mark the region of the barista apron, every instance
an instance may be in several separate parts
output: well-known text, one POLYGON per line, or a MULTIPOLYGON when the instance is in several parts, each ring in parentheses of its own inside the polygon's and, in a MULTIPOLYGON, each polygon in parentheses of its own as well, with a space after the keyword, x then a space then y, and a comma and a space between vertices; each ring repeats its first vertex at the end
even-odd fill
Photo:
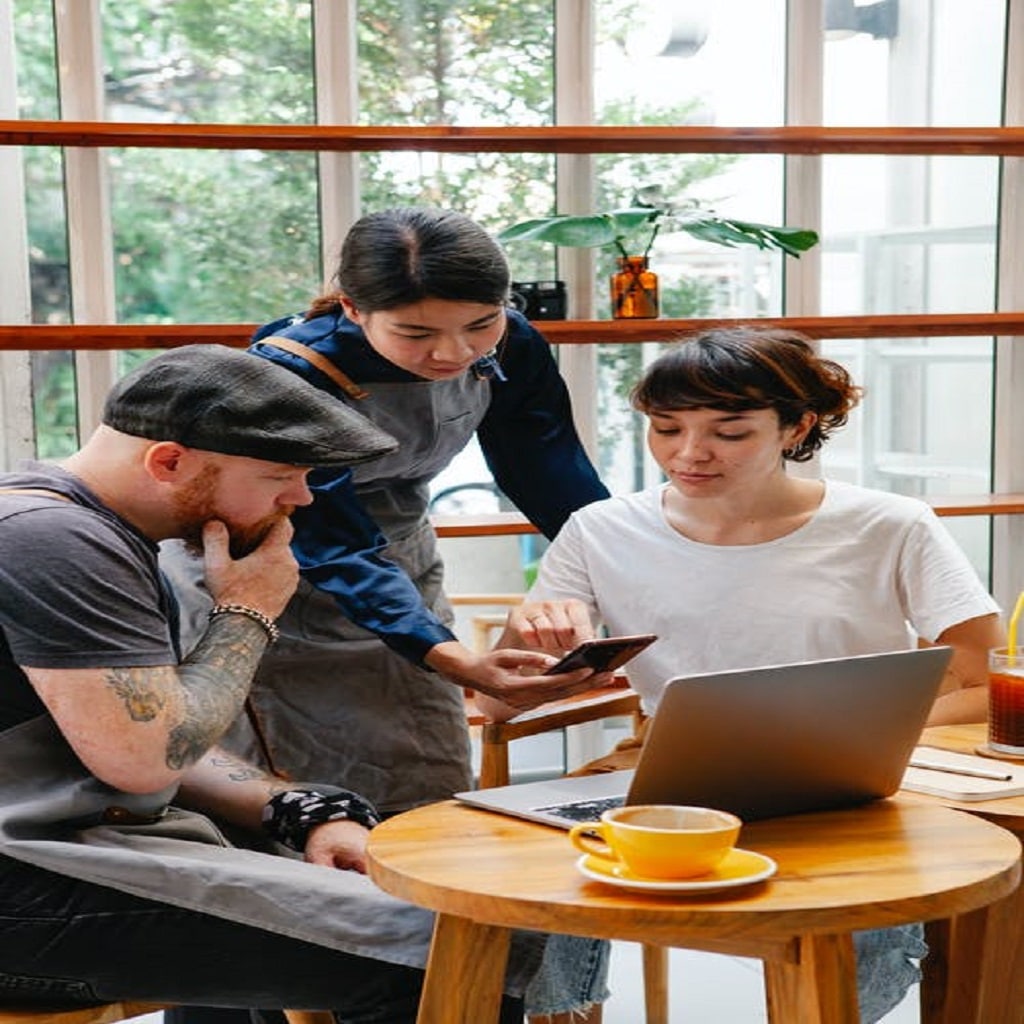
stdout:
MULTIPOLYGON (((0 733, 0 854, 74 878, 357 955, 415 967, 424 966, 433 924, 432 913, 397 900, 376 888, 366 875, 308 864, 300 860, 233 847, 207 817, 167 806, 175 789, 153 794, 129 794, 107 787, 84 769, 49 716, 43 715, 0 733), (129 818, 141 824, 106 824, 114 819, 129 818)), ((525 963, 520 960, 518 985, 536 966, 536 949, 525 963)))
MULTIPOLYGON (((250 708, 260 737, 241 719, 223 740, 224 745, 292 779, 319 780, 360 792, 387 814, 442 799, 473 785, 462 688, 394 653, 374 635, 346 620, 332 597, 303 581, 278 624, 282 637, 264 655, 251 693, 250 708)), ((451 381, 364 384, 366 399, 345 401, 399 441, 397 452, 353 469, 358 496, 389 542, 384 553, 406 571, 430 609, 449 626, 454 616, 442 590, 443 570, 435 534, 427 518, 430 481, 467 445, 485 413, 491 398, 490 384, 468 372, 451 381)))

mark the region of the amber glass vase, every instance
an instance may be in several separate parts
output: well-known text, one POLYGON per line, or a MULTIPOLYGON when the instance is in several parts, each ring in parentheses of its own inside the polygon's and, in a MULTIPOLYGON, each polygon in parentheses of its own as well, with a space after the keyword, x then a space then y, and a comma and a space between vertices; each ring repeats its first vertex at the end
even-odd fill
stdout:
POLYGON ((617 258, 618 270, 610 277, 610 287, 613 318, 656 318, 659 314, 658 287, 658 276, 648 268, 648 258, 644 255, 617 258))

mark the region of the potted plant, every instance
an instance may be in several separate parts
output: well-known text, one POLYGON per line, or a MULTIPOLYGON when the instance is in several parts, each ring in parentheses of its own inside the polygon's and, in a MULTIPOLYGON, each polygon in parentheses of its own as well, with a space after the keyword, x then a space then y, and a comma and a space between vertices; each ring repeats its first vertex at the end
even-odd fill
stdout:
POLYGON ((683 231, 698 239, 727 247, 750 245, 798 257, 818 242, 818 233, 808 229, 768 225, 720 216, 694 200, 675 206, 664 198, 659 186, 650 186, 637 190, 632 207, 587 215, 559 215, 522 221, 502 230, 497 237, 503 243, 524 240, 538 240, 566 247, 589 247, 610 249, 616 253, 618 270, 610 279, 613 317, 656 317, 658 313, 658 276, 649 269, 649 255, 655 239, 663 226, 670 230, 683 231))

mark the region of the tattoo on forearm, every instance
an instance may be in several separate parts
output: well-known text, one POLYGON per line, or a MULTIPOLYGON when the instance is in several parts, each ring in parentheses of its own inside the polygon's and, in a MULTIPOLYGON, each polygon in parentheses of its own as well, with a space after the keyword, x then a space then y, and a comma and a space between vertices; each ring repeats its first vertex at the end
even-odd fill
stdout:
POLYGON ((225 773, 230 781, 242 784, 258 779, 264 783, 268 800, 276 794, 294 789, 295 783, 271 774, 266 770, 221 749, 217 751, 208 755, 207 762, 213 767, 225 773))
POLYGON ((209 757, 209 763, 218 768, 225 770, 231 781, 242 782, 265 778, 267 772, 239 758, 232 757, 228 755, 221 754, 209 757))
POLYGON ((165 696, 155 688, 152 672, 146 669, 132 668, 122 669, 116 668, 111 670, 108 676, 108 685, 122 701, 132 721, 144 722, 153 720, 166 706, 165 696))
POLYGON ((184 692, 184 719, 169 733, 166 764, 174 770, 187 768, 201 758, 220 737, 238 714, 249 691, 256 667, 267 643, 267 634, 259 623, 240 615, 221 615, 212 619, 200 643, 178 669, 178 677, 184 692))

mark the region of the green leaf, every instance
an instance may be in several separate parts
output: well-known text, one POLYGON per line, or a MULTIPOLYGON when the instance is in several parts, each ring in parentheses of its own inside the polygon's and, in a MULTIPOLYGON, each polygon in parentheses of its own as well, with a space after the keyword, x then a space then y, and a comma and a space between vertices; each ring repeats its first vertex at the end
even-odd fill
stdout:
POLYGON ((525 221, 504 230, 497 236, 500 242, 532 239, 569 247, 596 247, 613 244, 617 233, 609 215, 582 216, 560 215, 554 217, 525 221))
POLYGON ((609 215, 612 220, 617 231, 621 234, 634 230, 648 223, 653 224, 661 215, 662 211, 652 207, 636 207, 612 211, 609 215))
POLYGON ((740 231, 747 231, 756 233, 763 238, 766 247, 777 248, 791 255, 798 256, 818 243, 819 237, 815 231, 809 229, 767 225, 731 219, 730 223, 740 231))
POLYGON ((551 225, 554 218, 549 217, 525 220, 510 226, 500 231, 495 237, 502 243, 515 240, 535 238, 535 232, 551 225))
POLYGON ((679 224, 680 228, 698 239, 726 247, 733 247, 741 245, 754 245, 761 249, 776 250, 797 257, 818 242, 817 232, 807 229, 779 227, 712 216, 700 216, 679 224))
POLYGON ((648 207, 631 207, 612 211, 606 214, 588 215, 560 215, 521 222, 503 230, 496 236, 502 243, 518 240, 538 240, 565 247, 603 247, 617 243, 624 244, 626 235, 646 225, 652 226, 661 215, 662 211, 648 207))

